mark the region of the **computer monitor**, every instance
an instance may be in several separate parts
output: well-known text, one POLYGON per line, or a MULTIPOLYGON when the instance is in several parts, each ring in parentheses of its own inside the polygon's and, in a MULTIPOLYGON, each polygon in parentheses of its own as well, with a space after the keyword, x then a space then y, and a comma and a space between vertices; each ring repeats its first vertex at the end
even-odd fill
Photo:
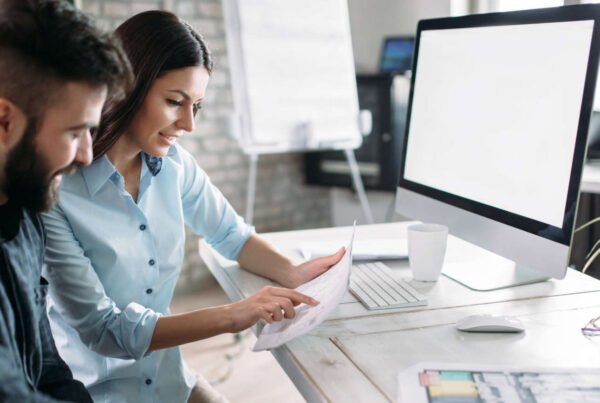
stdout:
POLYGON ((395 73, 402 74, 411 69, 412 61, 412 57, 414 49, 414 38, 405 36, 398 37, 388 37, 384 39, 379 66, 380 73, 395 73))
POLYGON ((577 5, 547 9, 424 20, 418 23, 412 86, 408 107, 405 142, 397 190, 396 209, 398 213, 418 220, 447 224, 452 234, 488 251, 489 259, 451 263, 446 262, 442 273, 474 289, 494 289, 565 276, 577 204, 600 49, 600 5, 577 5))

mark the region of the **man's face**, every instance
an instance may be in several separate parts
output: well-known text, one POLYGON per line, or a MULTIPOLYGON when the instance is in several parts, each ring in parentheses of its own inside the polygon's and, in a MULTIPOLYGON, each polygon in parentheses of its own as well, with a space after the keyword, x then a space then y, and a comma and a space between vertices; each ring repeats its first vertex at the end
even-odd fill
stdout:
POLYGON ((97 88, 84 83, 71 83, 67 84, 46 110, 40 122, 31 119, 27 121, 19 142, 9 151, 5 164, 5 185, 3 191, 9 200, 15 200, 22 206, 37 212, 48 210, 55 203, 63 173, 71 171, 78 165, 89 165, 92 160, 92 144, 90 129, 98 125, 103 104, 106 99, 106 88, 97 88))

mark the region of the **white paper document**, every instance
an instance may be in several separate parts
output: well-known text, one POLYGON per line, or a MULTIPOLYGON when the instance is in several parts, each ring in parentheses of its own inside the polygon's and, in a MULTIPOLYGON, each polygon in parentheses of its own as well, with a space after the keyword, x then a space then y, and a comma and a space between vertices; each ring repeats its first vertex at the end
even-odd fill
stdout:
MULTIPOLYGON (((404 259, 408 259, 408 246, 407 239, 369 239, 367 240, 356 240, 353 247, 352 257, 354 261, 363 260, 383 260, 404 259)), ((338 241, 310 241, 299 243, 299 249, 304 259, 311 259, 319 257, 331 255, 338 251, 343 242, 338 241)))
POLYGON ((285 319, 265 326, 259 336, 253 350, 258 351, 276 348, 301 335, 308 333, 322 323, 341 301, 348 290, 352 261, 352 249, 355 229, 353 229, 351 238, 346 248, 346 252, 340 261, 326 272, 312 280, 294 289, 319 301, 317 306, 311 306, 303 304, 296 308, 296 316, 292 319, 285 319))

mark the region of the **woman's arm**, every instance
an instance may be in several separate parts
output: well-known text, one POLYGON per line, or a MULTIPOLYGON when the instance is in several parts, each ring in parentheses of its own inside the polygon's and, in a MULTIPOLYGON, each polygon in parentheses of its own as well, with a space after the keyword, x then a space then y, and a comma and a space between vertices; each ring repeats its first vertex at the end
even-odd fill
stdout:
POLYGON ((185 313, 160 317, 156 325, 150 346, 148 351, 180 345, 224 333, 235 333, 247 329, 260 320, 270 323, 295 316, 294 306, 304 303, 310 305, 318 304, 314 299, 289 289, 267 286, 252 296, 232 304, 197 310, 185 313))
POLYGON ((47 274, 51 283, 51 294, 58 304, 58 308, 64 319, 77 330, 82 341, 93 351, 107 356, 138 359, 153 350, 175 346, 202 339, 226 332, 238 332, 248 328, 261 319, 270 323, 295 316, 294 306, 303 303, 316 306, 317 301, 295 291, 276 287, 265 287, 256 294, 233 304, 199 310, 177 315, 163 316, 140 304, 130 303, 121 311, 113 300, 106 295, 103 285, 75 237, 67 219, 59 206, 43 216, 47 234, 47 274))
POLYGON ((106 356, 121 358, 133 358, 138 359, 144 356, 150 343, 156 322, 160 316, 158 312, 133 302, 120 309, 114 300, 106 294, 104 285, 94 269, 92 262, 85 254, 60 204, 51 211, 42 215, 47 236, 44 277, 50 282, 49 295, 54 300, 56 308, 66 322, 77 331, 83 343, 93 351, 106 356))
POLYGON ((243 268, 251 272, 275 281, 283 286, 294 288, 318 276, 340 260, 343 255, 343 248, 335 254, 327 257, 317 259, 295 266, 284 256, 253 232, 253 228, 245 224, 218 189, 211 183, 207 175, 199 167, 191 155, 185 150, 177 148, 185 174, 181 176, 181 196, 185 221, 196 233, 204 236, 209 244, 225 257, 238 261, 243 268))
POLYGON ((341 248, 338 252, 330 256, 314 259, 303 263, 295 267, 290 260, 275 249, 263 239, 254 233, 247 240, 238 257, 239 264, 245 269, 256 274, 273 280, 286 287, 295 288, 304 283, 311 280, 324 272, 337 263, 343 256, 345 249, 341 248))

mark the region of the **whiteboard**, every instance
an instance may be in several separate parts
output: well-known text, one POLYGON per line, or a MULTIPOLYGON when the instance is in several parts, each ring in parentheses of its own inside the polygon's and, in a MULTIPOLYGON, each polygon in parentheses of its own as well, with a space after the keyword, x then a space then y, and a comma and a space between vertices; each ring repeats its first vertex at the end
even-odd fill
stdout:
POLYGON ((243 150, 249 154, 256 154, 325 149, 353 149, 360 146, 362 139, 359 126, 359 109, 347 4, 345 0, 223 0, 235 115, 233 120, 236 136, 243 150))

